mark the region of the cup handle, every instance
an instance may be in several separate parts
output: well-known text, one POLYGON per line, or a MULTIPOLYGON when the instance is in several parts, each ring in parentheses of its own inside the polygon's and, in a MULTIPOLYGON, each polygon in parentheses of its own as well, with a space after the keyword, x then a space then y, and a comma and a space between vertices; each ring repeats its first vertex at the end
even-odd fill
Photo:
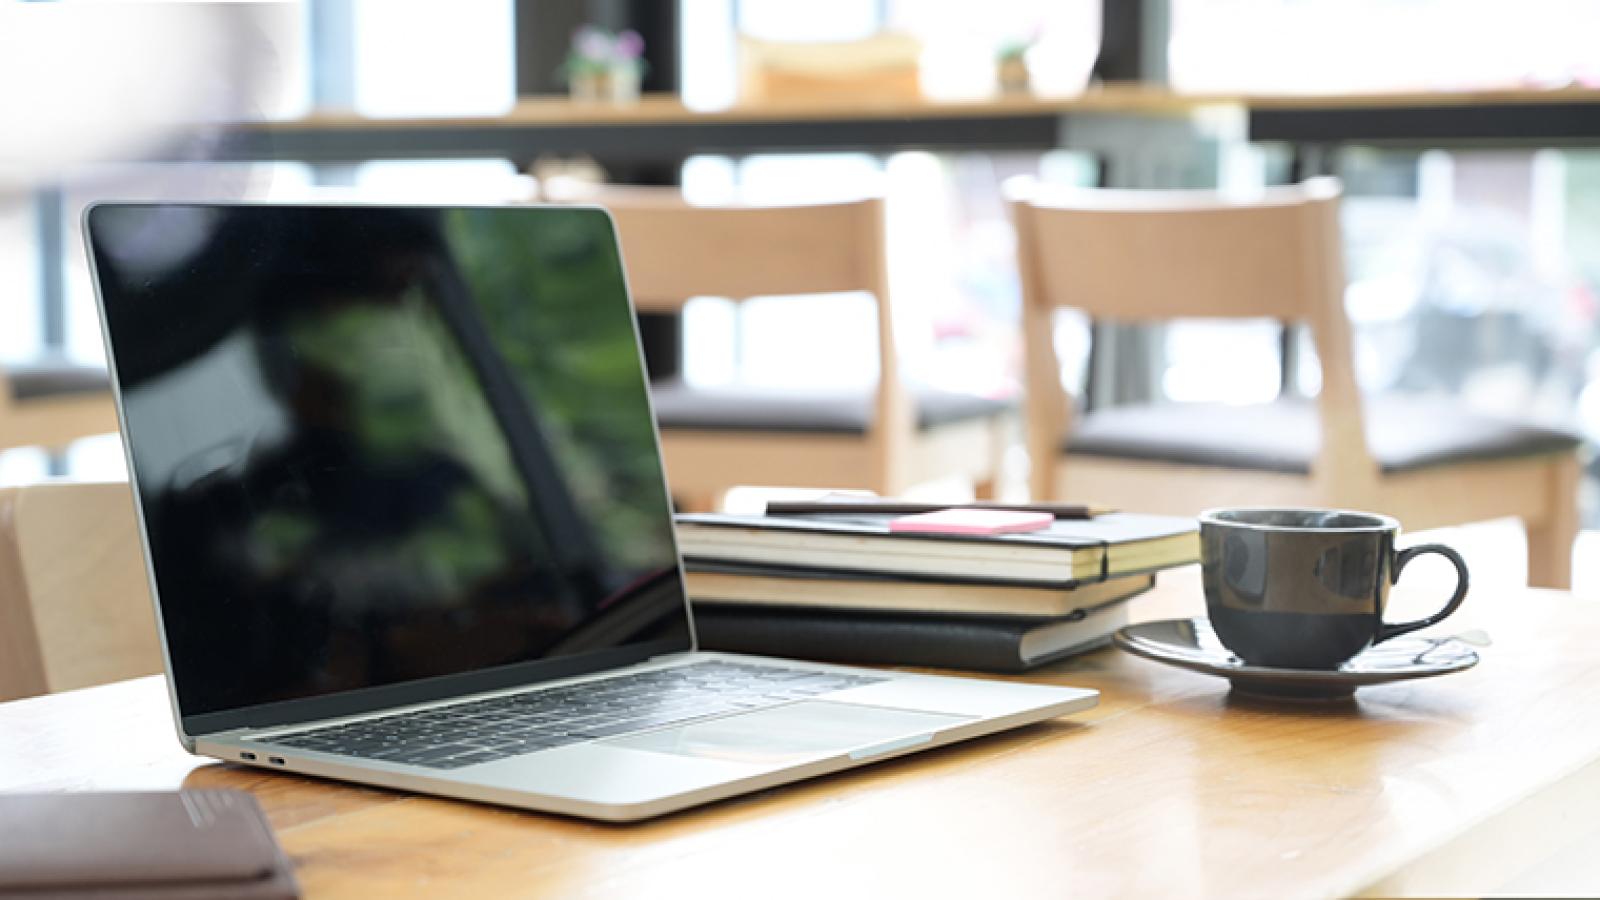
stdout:
POLYGON ((1391 574, 1391 583, 1397 583, 1403 569, 1413 558, 1430 553, 1437 553, 1450 561, 1456 570, 1458 581, 1454 594, 1441 611, 1427 618, 1410 622, 1394 624, 1386 623, 1381 624, 1375 643, 1380 642, 1430 626, 1443 620, 1456 611, 1468 593, 1469 579, 1466 565, 1459 553, 1450 547, 1439 544, 1425 544, 1399 551, 1396 555, 1391 574))

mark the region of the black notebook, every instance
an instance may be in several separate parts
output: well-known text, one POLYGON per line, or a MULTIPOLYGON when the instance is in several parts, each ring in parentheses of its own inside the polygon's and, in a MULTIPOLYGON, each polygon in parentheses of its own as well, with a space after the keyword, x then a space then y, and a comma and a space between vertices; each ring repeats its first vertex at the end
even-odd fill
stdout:
POLYGON ((1117 603, 1092 612, 1084 611, 1058 619, 996 618, 822 611, 711 605, 695 605, 695 623, 701 649, 844 663, 906 665, 1010 673, 1020 672, 1107 644, 1112 633, 1127 623, 1127 603, 1117 603))

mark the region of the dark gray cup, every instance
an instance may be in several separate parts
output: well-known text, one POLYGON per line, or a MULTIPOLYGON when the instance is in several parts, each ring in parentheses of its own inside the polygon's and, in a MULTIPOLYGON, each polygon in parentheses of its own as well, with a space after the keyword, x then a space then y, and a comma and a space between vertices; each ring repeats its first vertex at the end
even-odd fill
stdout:
POLYGON ((1217 509, 1200 515, 1201 559, 1209 619, 1220 641, 1246 664, 1284 668, 1335 669, 1373 644, 1438 623, 1458 609, 1468 590, 1468 571, 1458 552, 1440 544, 1425 544, 1397 551, 1394 545, 1401 526, 1394 518, 1370 513, 1311 509, 1217 509), (1453 594, 1438 614, 1416 621, 1391 625, 1383 619, 1390 588, 1410 560, 1427 553, 1441 554, 1455 566, 1459 581, 1453 594))

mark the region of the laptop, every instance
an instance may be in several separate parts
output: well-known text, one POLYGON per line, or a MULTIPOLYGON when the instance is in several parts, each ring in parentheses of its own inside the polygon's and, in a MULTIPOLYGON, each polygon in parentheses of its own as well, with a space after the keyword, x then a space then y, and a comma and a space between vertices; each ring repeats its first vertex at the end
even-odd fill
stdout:
POLYGON ((905 673, 697 651, 637 331, 613 225, 603 209, 529 206, 472 208, 154 203, 96 205, 85 213, 85 227, 180 740, 192 753, 264 768, 604 820, 631 821, 1080 711, 1097 702, 1095 691, 905 673))

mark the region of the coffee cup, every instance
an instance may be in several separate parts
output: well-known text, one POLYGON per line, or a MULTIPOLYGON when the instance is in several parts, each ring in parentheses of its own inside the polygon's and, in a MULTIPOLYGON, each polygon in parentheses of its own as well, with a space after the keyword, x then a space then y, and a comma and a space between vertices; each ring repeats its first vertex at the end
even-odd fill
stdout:
POLYGON ((1458 552, 1441 544, 1424 544, 1397 551, 1395 543, 1401 529, 1396 519, 1378 514, 1338 510, 1241 508, 1208 510, 1199 517, 1204 590, 1210 622, 1221 643, 1246 664, 1278 668, 1335 669, 1374 644, 1438 623, 1458 609, 1468 591, 1468 569, 1458 552), (1383 620, 1390 589, 1410 561, 1431 552, 1451 561, 1458 575, 1455 591, 1439 612, 1425 619, 1393 624, 1383 620))

